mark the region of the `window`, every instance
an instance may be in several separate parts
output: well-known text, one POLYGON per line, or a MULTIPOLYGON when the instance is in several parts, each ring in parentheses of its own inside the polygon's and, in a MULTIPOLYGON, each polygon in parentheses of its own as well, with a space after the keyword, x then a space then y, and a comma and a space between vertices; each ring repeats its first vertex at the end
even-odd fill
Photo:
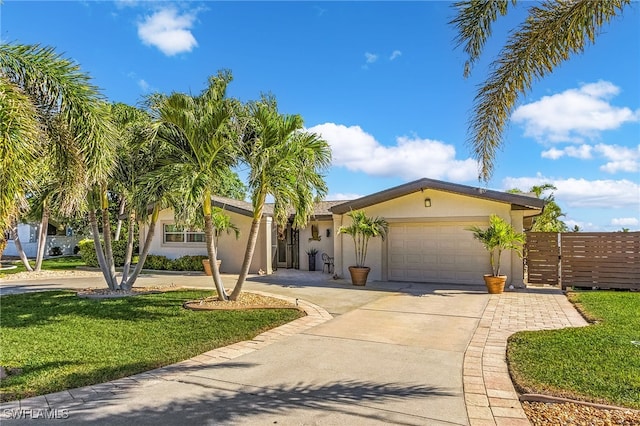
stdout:
POLYGON ((163 224, 163 243, 205 243, 205 234, 203 231, 192 228, 185 228, 172 224, 163 224))

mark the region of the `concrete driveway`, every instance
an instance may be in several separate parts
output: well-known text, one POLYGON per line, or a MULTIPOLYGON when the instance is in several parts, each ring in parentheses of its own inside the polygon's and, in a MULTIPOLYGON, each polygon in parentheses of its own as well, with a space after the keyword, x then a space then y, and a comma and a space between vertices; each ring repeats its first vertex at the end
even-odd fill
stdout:
MULTIPOLYGON (((351 425, 368 424, 433 425, 469 425, 463 392, 462 369, 464 354, 490 297, 482 287, 375 282, 363 288, 352 286, 344 280, 330 280, 328 275, 312 274, 288 274, 284 271, 272 276, 251 278, 245 288, 306 300, 324 308, 335 317, 314 327, 228 361, 181 370, 179 374, 158 374, 113 392, 92 392, 90 398, 78 391, 75 403, 48 401, 49 409, 68 409, 68 418, 56 422, 76 424, 208 424, 351 425)), ((200 276, 150 276, 141 278, 138 286, 168 284, 211 288, 211 279, 200 276)), ((37 288, 92 286, 87 280, 71 279, 58 283, 54 280, 0 283, 3 291, 21 291, 37 288)), ((31 407, 37 401, 24 400, 22 407, 31 407)), ((234 277, 226 277, 231 287, 234 277)), ((96 286, 104 285, 96 278, 96 286)))

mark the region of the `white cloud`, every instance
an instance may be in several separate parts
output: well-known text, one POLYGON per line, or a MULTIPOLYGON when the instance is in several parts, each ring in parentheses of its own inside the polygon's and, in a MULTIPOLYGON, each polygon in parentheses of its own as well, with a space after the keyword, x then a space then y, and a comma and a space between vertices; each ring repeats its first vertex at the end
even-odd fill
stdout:
POLYGON ((174 8, 169 7, 156 11, 153 15, 145 17, 144 21, 138 23, 138 35, 144 44, 154 46, 161 50, 165 55, 170 56, 184 52, 190 52, 193 48, 197 46, 197 42, 192 33, 191 29, 196 18, 195 13, 180 13, 174 8))
POLYGON ((610 161, 604 165, 600 167, 600 170, 610 173, 623 172, 637 172, 640 168, 640 144, 636 148, 632 148, 615 145, 597 144, 594 150, 610 161))
POLYGON ((592 158, 592 146, 584 144, 579 146, 568 146, 562 149, 552 148, 548 150, 541 153, 542 158, 549 158, 555 160, 560 158, 564 156, 572 157, 582 159, 588 159, 592 158))
POLYGON ((626 107, 617 107, 610 104, 609 99, 618 94, 621 89, 606 80, 595 83, 586 84, 578 89, 570 89, 558 94, 544 97, 538 101, 524 105, 516 109, 512 115, 512 120, 523 125, 525 129, 525 135, 544 141, 553 142, 581 142, 586 138, 596 138, 602 131, 615 129, 627 122, 632 122, 640 120, 640 111, 633 111, 626 107))
POLYGON ((367 52, 364 55, 366 59, 366 63, 368 64, 376 62, 378 60, 378 56, 379 55, 367 52))
POLYGON ((630 226, 636 227, 640 224, 640 220, 636 217, 629 217, 627 218, 614 218, 611 220, 611 224, 617 226, 629 227, 630 226))
POLYGON ((140 79, 139 81, 138 79, 138 85, 143 92, 145 93, 149 92, 150 88, 150 85, 144 79, 140 79))
POLYGON ((358 126, 347 126, 331 123, 326 123, 312 127, 308 130, 320 134, 332 146, 333 166, 340 166, 352 171, 359 171, 373 176, 400 177, 410 180, 424 177, 456 181, 469 181, 477 178, 478 165, 474 159, 457 160, 454 147, 443 142, 434 140, 403 136, 396 138, 396 145, 390 146, 385 146, 381 144, 371 135, 367 133, 358 126))
POLYGON ((363 194, 353 193, 334 193, 326 196, 325 199, 328 200, 338 201, 343 200, 352 200, 360 198, 364 196, 363 194))
POLYGON ((402 55, 402 52, 399 50, 394 50, 391 55, 390 54, 389 60, 393 61, 394 60, 402 55))
POLYGON ((619 180, 587 180, 582 178, 554 179, 539 175, 535 177, 507 178, 503 180, 503 189, 517 188, 527 190, 534 185, 539 185, 545 183, 551 183, 558 189, 554 192, 556 200, 561 204, 571 207, 632 208, 640 209, 640 184, 625 179, 619 180))

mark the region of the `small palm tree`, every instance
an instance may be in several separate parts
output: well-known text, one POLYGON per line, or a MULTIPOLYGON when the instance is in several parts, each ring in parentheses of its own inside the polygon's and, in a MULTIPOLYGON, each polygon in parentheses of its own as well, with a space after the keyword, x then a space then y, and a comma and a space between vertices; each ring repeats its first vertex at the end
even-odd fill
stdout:
POLYGON ((516 250, 521 257, 522 253, 522 246, 525 241, 525 235, 516 231, 513 226, 497 215, 494 214, 490 216, 490 224, 487 230, 474 226, 467 229, 473 233, 474 238, 481 242, 490 255, 490 262, 492 270, 492 275, 495 277, 500 276, 500 261, 502 252, 506 250, 516 250))
POLYGON ((354 243, 356 259, 356 267, 365 267, 366 257, 368 248, 369 240, 374 237, 380 237, 384 240, 388 231, 388 223, 384 218, 378 217, 370 217, 362 210, 348 212, 347 216, 352 219, 351 225, 339 227, 338 233, 350 235, 353 239, 354 243))
POLYGON ((238 227, 231 221, 231 217, 229 215, 225 214, 223 209, 216 207, 213 210, 212 218, 214 229, 214 244, 216 248, 216 251, 218 251, 219 244, 219 240, 220 236, 224 234, 231 235, 232 231, 234 233, 236 240, 239 239, 240 231, 238 227))

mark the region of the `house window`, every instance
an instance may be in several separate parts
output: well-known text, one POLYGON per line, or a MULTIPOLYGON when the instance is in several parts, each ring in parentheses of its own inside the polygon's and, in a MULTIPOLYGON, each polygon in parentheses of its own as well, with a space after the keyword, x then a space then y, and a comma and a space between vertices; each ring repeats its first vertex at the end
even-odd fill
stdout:
POLYGON ((205 243, 205 234, 203 231, 192 228, 186 228, 178 226, 174 224, 165 224, 163 227, 163 243, 205 243))

